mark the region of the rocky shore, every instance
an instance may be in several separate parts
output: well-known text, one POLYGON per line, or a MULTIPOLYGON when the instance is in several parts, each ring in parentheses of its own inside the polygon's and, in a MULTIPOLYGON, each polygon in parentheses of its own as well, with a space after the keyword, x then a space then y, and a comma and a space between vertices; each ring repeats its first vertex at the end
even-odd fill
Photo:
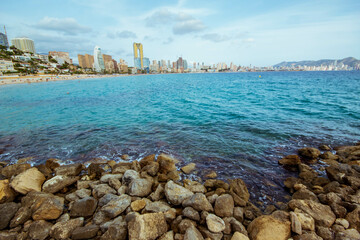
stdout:
POLYGON ((0 239, 100 239, 109 240, 113 239, 150 240, 154 239, 169 240, 221 239, 238 240, 267 240, 360 239, 360 145, 339 147, 334 150, 327 146, 300 149, 297 155, 290 155, 279 160, 279 164, 292 171, 298 171, 298 177, 291 177, 285 180, 284 185, 292 195, 292 199, 287 203, 280 204, 278 208, 270 204, 263 212, 249 201, 249 194, 246 184, 240 179, 218 180, 215 171, 207 175, 204 181, 195 181, 185 178, 197 167, 192 163, 180 168, 181 163, 171 156, 164 154, 147 156, 139 161, 128 162, 98 161, 86 166, 82 164, 61 165, 61 161, 57 159, 48 159, 45 164, 32 166, 27 162, 32 159, 21 159, 15 164, 0 163, 0 239), (319 167, 318 161, 324 164, 319 167), (326 175, 320 176, 325 171, 326 175))

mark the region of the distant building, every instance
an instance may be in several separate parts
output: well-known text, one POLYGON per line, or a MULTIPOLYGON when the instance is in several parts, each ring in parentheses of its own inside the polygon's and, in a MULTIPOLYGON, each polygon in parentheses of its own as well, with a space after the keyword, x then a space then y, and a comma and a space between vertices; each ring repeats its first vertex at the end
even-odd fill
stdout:
MULTIPOLYGON (((144 68, 143 55, 143 45, 140 43, 133 43, 134 59, 134 64, 135 68, 143 70, 142 69, 144 68)), ((149 64, 150 66, 150 63, 149 64)))
POLYGON ((3 33, 0 33, 0 45, 5 46, 7 48, 9 48, 9 44, 8 42, 7 35, 3 33))
POLYGON ((78 54, 78 58, 79 66, 82 68, 86 68, 85 65, 86 64, 85 61, 85 56, 80 54, 78 54))
POLYGON ((96 72, 103 72, 105 69, 104 60, 101 52, 101 48, 97 46, 95 46, 94 51, 94 68, 96 72))
POLYGON ((106 71, 110 72, 111 73, 115 72, 115 65, 113 61, 112 56, 110 55, 103 54, 103 58, 106 71))
POLYGON ((12 63, 12 61, 4 60, 0 60, 0 72, 13 71, 14 71, 13 61, 12 63))
POLYGON ((11 40, 12 45, 13 45, 17 48, 25 52, 27 52, 36 53, 35 48, 34 41, 28 38, 24 37, 22 38, 15 38, 11 40))
POLYGON ((60 63, 61 62, 67 62, 68 64, 72 64, 72 60, 70 59, 69 54, 68 52, 54 51, 50 51, 48 55, 52 57, 60 63))
POLYGON ((78 58, 79 66, 84 69, 93 69, 94 59, 92 55, 86 54, 84 55, 78 54, 78 58))

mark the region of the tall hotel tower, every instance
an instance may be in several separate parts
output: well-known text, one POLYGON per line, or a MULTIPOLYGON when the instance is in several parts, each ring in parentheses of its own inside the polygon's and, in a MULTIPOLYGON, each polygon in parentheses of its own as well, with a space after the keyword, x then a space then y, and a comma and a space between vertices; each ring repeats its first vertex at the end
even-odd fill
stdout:
POLYGON ((28 52, 35 53, 35 48, 34 41, 28 38, 24 37, 20 38, 15 38, 11 40, 12 45, 13 45, 17 48, 25 52, 28 52))
POLYGON ((101 52, 101 48, 97 46, 94 49, 94 67, 96 72, 101 72, 105 70, 105 67, 102 53, 101 52))
POLYGON ((134 57, 134 64, 135 68, 140 69, 144 69, 143 54, 143 45, 140 43, 133 43, 134 57))

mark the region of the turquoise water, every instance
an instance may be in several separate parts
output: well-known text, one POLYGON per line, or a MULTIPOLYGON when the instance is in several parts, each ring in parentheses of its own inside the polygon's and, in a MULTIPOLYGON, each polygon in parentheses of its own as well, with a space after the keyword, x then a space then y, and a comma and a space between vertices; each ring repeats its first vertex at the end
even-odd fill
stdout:
POLYGON ((216 169, 224 177, 241 177, 257 186, 263 176, 276 185, 280 185, 283 178, 289 174, 277 165, 277 160, 283 155, 296 152, 299 147, 325 144, 336 145, 353 143, 360 140, 360 71, 357 72, 274 72, 258 73, 182 74, 136 76, 14 85, 0 86, 0 157, 2 161, 14 161, 20 157, 35 156, 34 163, 40 163, 51 157, 83 162, 95 157, 119 160, 122 154, 128 154, 131 159, 138 159, 147 154, 165 152, 172 154, 186 162, 191 161, 196 162, 201 170, 199 174, 209 169, 216 169))

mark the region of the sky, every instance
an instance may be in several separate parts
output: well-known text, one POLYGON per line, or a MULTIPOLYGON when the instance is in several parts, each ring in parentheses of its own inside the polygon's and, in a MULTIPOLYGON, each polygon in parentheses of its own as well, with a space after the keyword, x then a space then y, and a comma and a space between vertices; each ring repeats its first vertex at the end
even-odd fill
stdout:
POLYGON ((117 62, 121 57, 133 66, 133 42, 143 43, 144 56, 152 60, 167 60, 174 61, 181 56, 189 62, 198 62, 212 65, 219 62, 232 63, 243 66, 271 66, 283 61, 292 61, 330 59, 340 59, 352 56, 360 60, 360 0, 250 0, 225 0, 221 1, 199 0, 95 0, 18 0, 16 1, 2 1, 0 11, 0 32, 5 24, 10 43, 12 38, 24 36, 34 40, 37 53, 47 53, 51 51, 67 51, 76 63, 78 54, 92 54, 96 45, 101 47, 102 53, 111 55, 117 62))

